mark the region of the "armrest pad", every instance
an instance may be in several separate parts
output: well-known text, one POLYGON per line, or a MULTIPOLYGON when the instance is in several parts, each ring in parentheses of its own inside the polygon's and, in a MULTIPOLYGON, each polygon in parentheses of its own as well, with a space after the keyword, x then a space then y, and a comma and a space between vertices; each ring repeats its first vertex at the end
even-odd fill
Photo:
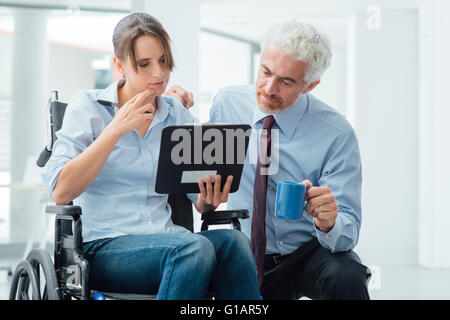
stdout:
POLYGON ((50 206, 46 206, 45 212, 48 213, 52 213, 66 215, 73 216, 77 215, 81 215, 82 213, 81 207, 76 205, 48 205, 50 206))
POLYGON ((226 220, 230 220, 235 218, 244 219, 248 218, 249 214, 248 210, 223 210, 221 211, 215 211, 204 213, 201 216, 201 220, 209 221, 214 222, 212 221, 226 220))

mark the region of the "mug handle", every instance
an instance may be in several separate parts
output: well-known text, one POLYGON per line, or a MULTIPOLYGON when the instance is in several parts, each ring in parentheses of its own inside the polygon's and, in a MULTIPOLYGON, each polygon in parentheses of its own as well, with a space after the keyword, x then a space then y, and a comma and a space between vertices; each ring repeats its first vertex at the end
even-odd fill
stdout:
MULTIPOLYGON (((306 208, 309 202, 309 200, 307 201, 306 202, 304 206, 304 211, 306 211, 306 208)), ((306 186, 305 190, 309 190, 311 187, 310 186, 306 186)))

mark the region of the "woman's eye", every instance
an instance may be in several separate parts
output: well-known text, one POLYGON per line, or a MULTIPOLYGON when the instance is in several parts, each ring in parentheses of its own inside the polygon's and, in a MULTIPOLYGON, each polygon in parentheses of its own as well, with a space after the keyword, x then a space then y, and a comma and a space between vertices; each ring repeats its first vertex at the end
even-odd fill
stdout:
POLYGON ((139 66, 142 67, 146 67, 148 65, 148 61, 147 63, 140 63, 139 66))

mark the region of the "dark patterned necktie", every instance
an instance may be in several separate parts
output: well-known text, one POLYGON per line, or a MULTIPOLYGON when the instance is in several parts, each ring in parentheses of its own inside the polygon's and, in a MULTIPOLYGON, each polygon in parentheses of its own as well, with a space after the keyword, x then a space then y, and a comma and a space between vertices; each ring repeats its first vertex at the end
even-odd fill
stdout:
POLYGON ((263 123, 263 129, 260 138, 260 143, 259 154, 257 163, 254 183, 253 202, 252 220, 251 227, 251 244, 257 268, 259 285, 262 285, 264 274, 264 257, 266 249, 266 223, 265 225, 266 209, 267 183, 267 174, 270 163, 269 159, 271 150, 271 129, 275 120, 273 116, 269 115, 264 118, 263 123))

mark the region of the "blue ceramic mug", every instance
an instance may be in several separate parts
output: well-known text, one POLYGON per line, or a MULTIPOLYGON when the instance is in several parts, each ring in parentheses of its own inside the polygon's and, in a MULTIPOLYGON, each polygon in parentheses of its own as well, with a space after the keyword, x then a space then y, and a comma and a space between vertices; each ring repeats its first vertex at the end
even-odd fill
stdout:
POLYGON ((302 183, 285 181, 277 182, 277 188, 275 204, 275 217, 282 219, 289 219, 293 220, 300 219, 303 213, 306 208, 307 202, 305 205, 305 192, 309 189, 306 185, 302 183))

